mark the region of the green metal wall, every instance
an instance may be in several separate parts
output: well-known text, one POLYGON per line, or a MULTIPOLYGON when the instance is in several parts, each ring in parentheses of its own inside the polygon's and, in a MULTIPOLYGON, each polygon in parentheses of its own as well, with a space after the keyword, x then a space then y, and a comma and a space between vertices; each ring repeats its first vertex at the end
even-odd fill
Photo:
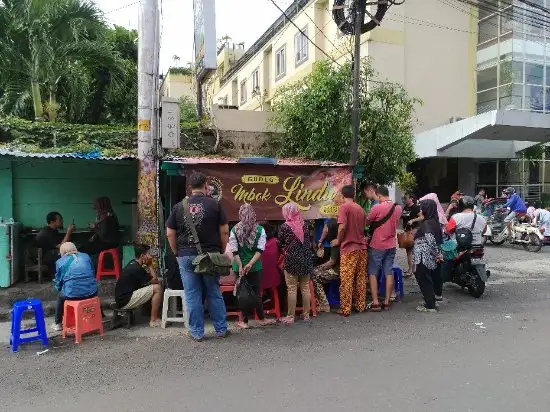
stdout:
MULTIPOLYGON (((74 219, 77 227, 83 228, 95 220, 95 214, 92 208, 93 199, 101 195, 111 197, 112 204, 122 226, 132 226, 132 204, 128 204, 137 198, 137 164, 131 161, 99 161, 48 159, 23 159, 12 162, 11 174, 13 193, 13 218, 27 227, 39 228, 45 225, 46 214, 50 211, 59 211, 63 216, 67 225, 74 219)), ((0 211, 8 209, 3 195, 0 204, 0 211)), ((6 184, 3 179, 3 169, 0 173, 0 188, 4 188, 6 184)), ((0 214, 0 216, 12 217, 0 214)))
POLYGON ((12 186, 12 170, 10 161, 0 160, 0 217, 5 220, 13 217, 13 209, 12 186))

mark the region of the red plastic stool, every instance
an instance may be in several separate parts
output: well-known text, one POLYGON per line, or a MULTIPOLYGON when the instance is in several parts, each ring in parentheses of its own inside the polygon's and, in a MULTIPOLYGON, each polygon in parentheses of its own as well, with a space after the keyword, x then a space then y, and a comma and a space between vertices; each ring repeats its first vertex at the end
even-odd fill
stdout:
MULTIPOLYGON (((312 315, 314 317, 318 316, 317 315, 316 301, 313 282, 310 279, 309 283, 310 295, 310 303, 312 315)), ((296 307, 296 311, 299 311, 303 312, 303 307, 296 307)), ((297 289, 300 290, 300 288, 297 289)))
POLYGON ((64 305, 63 330, 63 338, 65 338, 69 335, 75 335, 75 343, 81 343, 82 335, 94 331, 99 331, 99 335, 103 335, 103 325, 101 311, 100 301, 98 297, 77 301, 73 301, 65 300, 64 305))
MULTIPOLYGON (((268 289, 271 291, 273 304, 271 308, 266 308, 264 304, 264 315, 275 315, 276 319, 280 319, 282 317, 281 313, 279 297, 278 291, 277 287, 276 287, 268 289)), ((256 313, 255 315, 255 319, 259 321, 259 319, 256 313)), ((260 293, 260 296, 263 296, 263 289, 260 293)))
POLYGON ((102 277, 109 276, 114 276, 117 280, 119 279, 121 270, 120 265, 120 260, 119 255, 118 248, 114 248, 112 249, 105 250, 99 253, 97 270, 96 275, 96 280, 100 281, 102 277), (104 261, 106 255, 111 255, 113 263, 113 268, 109 269, 105 268, 104 261))
MULTIPOLYGON (((235 316, 237 316, 239 321, 243 322, 243 317, 241 311, 237 310, 236 311, 232 311, 226 310, 226 317, 235 316)), ((234 289, 234 285, 220 285, 220 289, 222 294, 225 293, 233 293, 234 289)))

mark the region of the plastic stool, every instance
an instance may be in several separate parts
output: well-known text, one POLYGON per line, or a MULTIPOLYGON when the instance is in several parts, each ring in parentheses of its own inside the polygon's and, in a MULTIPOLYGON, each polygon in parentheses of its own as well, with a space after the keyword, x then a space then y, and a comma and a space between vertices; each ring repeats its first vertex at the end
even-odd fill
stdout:
POLYGON ((75 335, 75 343, 81 343, 82 335, 94 331, 99 331, 99 335, 103 335, 103 325, 101 311, 100 301, 98 297, 83 300, 73 301, 66 300, 64 304, 63 331, 63 338, 66 338, 68 334, 75 335))
POLYGON ((335 279, 326 283, 327 287, 327 299, 329 303, 330 306, 339 306, 340 304, 340 294, 339 290, 340 286, 340 281, 339 279, 335 279))
POLYGON ((98 263, 96 275, 96 280, 100 281, 102 277, 107 276, 114 276, 118 280, 121 272, 120 263, 119 253, 117 248, 101 251, 98 258, 98 263), (113 263, 113 268, 109 269, 105 268, 104 261, 106 255, 111 255, 113 263))
MULTIPOLYGON (((273 304, 271 308, 265 308, 265 304, 264 307, 264 315, 275 315, 276 319, 280 319, 282 317, 281 313, 279 296, 277 287, 276 287, 268 289, 271 291, 272 299, 273 304)), ((255 314, 255 319, 259 321, 259 319, 256 313, 255 314)), ((260 296, 263 297, 263 289, 260 293, 260 296)))
POLYGON ((19 301, 15 302, 12 309, 11 323, 10 344, 12 352, 17 352, 18 348, 21 343, 27 343, 35 341, 42 341, 43 346, 48 346, 48 340, 43 309, 41 301, 37 299, 28 299, 30 300, 19 301), (35 322, 35 327, 33 328, 21 330, 21 323, 24 312, 34 310, 35 322), (37 335, 24 337, 23 335, 31 334, 35 334, 37 335))
MULTIPOLYGON (((400 295, 401 299, 404 295, 403 271, 398 265, 393 265, 392 271, 394 278, 394 289, 395 293, 400 295)), ((384 274, 380 271, 378 275, 378 294, 381 296, 385 296, 385 287, 386 287, 384 274)))
POLYGON ((169 322, 184 323, 184 325, 188 322, 186 318, 187 314, 185 298, 185 291, 181 290, 176 290, 166 289, 164 293, 162 315, 161 327, 166 329, 166 323, 169 322), (177 299, 170 300, 170 298, 178 298, 178 297, 182 299, 182 311, 177 311, 177 299))
MULTIPOLYGON (((232 311, 226 310, 226 317, 233 316, 237 316, 239 321, 243 322, 243 317, 241 311, 237 309, 236 311, 232 311)), ((220 285, 220 289, 223 296, 223 293, 229 293, 227 292, 233 293, 234 289, 234 285, 220 285)))
MULTIPOLYGON (((314 317, 318 316, 317 315, 316 301, 313 282, 310 279, 309 283, 310 295, 310 303, 312 315, 314 317)), ((303 312, 303 307, 296 307, 296 311, 300 311, 303 312)), ((299 287, 298 290, 300 289, 299 287)))

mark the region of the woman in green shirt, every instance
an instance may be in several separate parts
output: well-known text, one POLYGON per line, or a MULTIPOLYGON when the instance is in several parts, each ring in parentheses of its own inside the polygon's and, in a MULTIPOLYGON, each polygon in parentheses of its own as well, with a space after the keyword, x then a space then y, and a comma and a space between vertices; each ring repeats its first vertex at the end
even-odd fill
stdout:
MULTIPOLYGON (((239 221, 230 232, 229 243, 230 249, 233 254, 233 270, 238 277, 246 276, 247 280, 258 296, 258 300, 255 309, 261 325, 268 325, 276 322, 271 319, 265 319, 263 310, 263 306, 260 287, 261 283, 262 268, 261 255, 265 249, 266 241, 266 234, 264 228, 256 223, 256 214, 253 208, 250 204, 244 204, 240 207, 239 214, 239 221)), ((237 327, 244 329, 248 327, 248 321, 250 313, 243 312, 243 321, 237 323, 237 327)))

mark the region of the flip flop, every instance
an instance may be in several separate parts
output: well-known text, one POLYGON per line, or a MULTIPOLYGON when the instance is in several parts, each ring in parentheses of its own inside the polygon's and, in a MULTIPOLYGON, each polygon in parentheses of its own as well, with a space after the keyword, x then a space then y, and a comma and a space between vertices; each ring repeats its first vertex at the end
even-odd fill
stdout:
POLYGON ((381 312, 382 310, 382 308, 380 304, 369 303, 367 306, 367 310, 371 312, 381 312))
POLYGON ((350 313, 344 313, 340 308, 337 312, 337 314, 343 317, 348 317, 352 314, 350 313))

